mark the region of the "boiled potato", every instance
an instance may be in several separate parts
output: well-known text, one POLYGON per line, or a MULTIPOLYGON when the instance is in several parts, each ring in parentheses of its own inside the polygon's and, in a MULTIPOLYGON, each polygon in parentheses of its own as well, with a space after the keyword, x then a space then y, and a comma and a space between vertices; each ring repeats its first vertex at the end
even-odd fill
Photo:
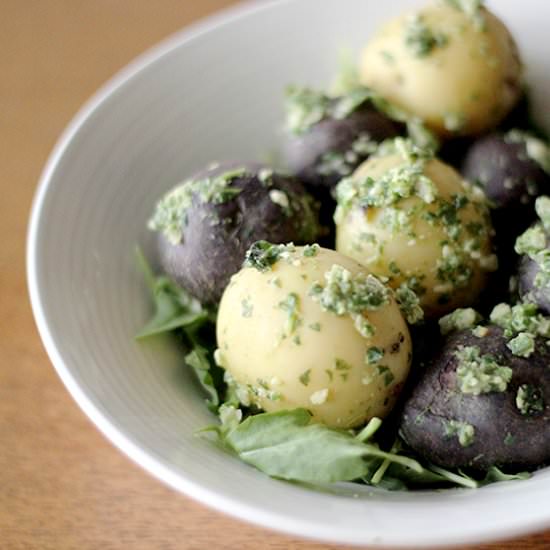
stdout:
POLYGON ((432 129, 442 136, 478 134, 492 128, 508 114, 521 95, 521 64, 517 48, 508 30, 500 20, 484 8, 462 0, 448 0, 427 7, 419 11, 407 14, 390 21, 373 37, 362 53, 360 64, 360 77, 363 83, 412 115, 420 117, 432 129))
POLYGON ((386 156, 372 157, 359 167, 352 177, 341 182, 337 189, 338 206, 335 217, 337 227, 336 250, 361 262, 371 273, 388 278, 388 283, 395 289, 405 284, 417 293, 426 316, 436 316, 472 303, 483 288, 488 271, 496 269, 497 259, 491 252, 490 235, 492 231, 488 211, 483 194, 464 181, 454 169, 435 158, 411 160, 401 153, 394 153, 386 156))
POLYGON ((217 325, 218 350, 215 359, 226 371, 226 379, 244 405, 253 404, 268 412, 304 407, 312 412, 314 420, 333 427, 348 428, 361 425, 374 416, 383 417, 391 410, 408 373, 411 359, 411 341, 407 326, 391 291, 373 276, 367 275, 358 263, 334 251, 315 246, 303 247, 264 244, 258 261, 258 248, 249 252, 247 265, 233 277, 221 300, 217 325))

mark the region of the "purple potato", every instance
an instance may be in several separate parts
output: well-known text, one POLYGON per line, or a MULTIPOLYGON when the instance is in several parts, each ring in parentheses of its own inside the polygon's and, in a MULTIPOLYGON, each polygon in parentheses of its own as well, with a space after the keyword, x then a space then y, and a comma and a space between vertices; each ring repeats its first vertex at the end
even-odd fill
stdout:
POLYGON ((508 247, 519 234, 530 225, 535 216, 533 205, 537 196, 550 190, 550 177, 539 164, 528 156, 525 143, 511 139, 505 135, 494 133, 478 139, 469 149, 462 164, 462 173, 469 180, 481 186, 484 190, 493 207, 492 218, 497 234, 497 243, 502 243, 502 247, 508 247))
POLYGON ((159 231, 158 248, 161 265, 167 274, 204 304, 213 305, 217 304, 231 276, 240 269, 246 253, 251 244, 258 240, 266 240, 273 243, 314 243, 320 233, 317 213, 318 207, 299 181, 292 177, 280 174, 257 164, 228 163, 215 166, 197 173, 189 181, 198 181, 215 178, 236 171, 237 175, 231 178, 227 186, 230 191, 229 196, 221 201, 203 201, 196 193, 192 195, 192 204, 181 218, 181 240, 175 242, 159 231))
POLYGON ((500 327, 490 326, 485 337, 476 337, 470 329, 459 331, 446 338, 442 345, 433 355, 419 381, 403 404, 400 431, 407 444, 427 460, 446 468, 470 468, 483 471, 494 465, 501 467, 537 468, 550 460, 550 375, 548 369, 550 362, 550 350, 544 339, 535 339, 535 350, 527 359, 513 355, 507 345, 508 341, 500 327), (458 359, 455 354, 467 346, 477 347, 481 356, 491 355, 500 365, 511 368, 511 377, 505 390, 475 395, 461 392, 457 375, 458 359), (473 434, 465 432, 462 444, 456 431, 460 425, 473 427, 473 434))
POLYGON ((402 134, 401 127, 383 114, 366 104, 349 114, 344 119, 327 116, 307 129, 304 133, 290 134, 285 147, 285 155, 288 167, 295 175, 309 187, 332 190, 342 178, 349 175, 369 156, 373 149, 373 145, 402 134))

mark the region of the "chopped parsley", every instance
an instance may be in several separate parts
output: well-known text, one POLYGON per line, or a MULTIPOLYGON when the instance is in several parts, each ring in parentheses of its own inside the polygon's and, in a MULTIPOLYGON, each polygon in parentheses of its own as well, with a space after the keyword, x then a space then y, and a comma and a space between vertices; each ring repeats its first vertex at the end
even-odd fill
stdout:
POLYGON ((336 370, 343 371, 351 370, 351 368, 352 368, 350 364, 344 360, 337 358, 334 361, 334 367, 336 370))
POLYGON ((403 283, 394 291, 395 298, 404 316, 409 324, 415 324, 421 321, 424 317, 424 312, 420 304, 420 300, 417 294, 413 289, 411 283, 407 282, 408 283, 403 283))
POLYGON ((285 245, 275 245, 266 241, 260 240, 253 243, 246 253, 245 257, 244 266, 254 268, 262 272, 270 270, 273 265, 278 261, 282 253, 285 249, 285 245))
POLYGON ((480 31, 486 31, 486 21, 483 9, 484 0, 444 0, 442 1, 453 8, 462 12, 472 21, 476 29, 480 31))
POLYGON ((533 415, 542 412, 544 409, 544 401, 540 390, 529 384, 522 384, 517 390, 515 402, 518 409, 522 415, 533 415))
POLYGON ((374 311, 389 303, 389 290, 373 275, 361 272, 354 275, 342 266, 335 264, 325 275, 325 283, 315 282, 309 290, 309 294, 314 301, 318 302, 323 310, 333 313, 338 316, 349 315, 352 319, 357 330, 366 338, 371 337, 375 331, 374 327, 365 316, 366 311, 374 311))
POLYGON ((369 365, 377 363, 384 357, 384 350, 374 346, 369 348, 368 349, 366 353, 366 363, 369 365))
POLYGON ((305 87, 290 86, 287 90, 285 103, 286 115, 286 127, 291 133, 302 134, 306 132, 315 124, 326 118, 344 119, 368 101, 373 95, 369 88, 360 86, 352 88, 342 95, 336 98, 331 97, 323 92, 318 91, 305 87))
POLYGON ((481 356, 480 349, 476 346, 461 346, 453 353, 457 361, 456 377, 459 391, 464 394, 468 394, 476 396, 481 394, 493 392, 504 392, 512 377, 512 370, 510 367, 499 365, 493 357, 487 354, 481 356))
POLYGON ((295 293, 289 293, 285 299, 279 303, 279 308, 286 312, 288 316, 285 326, 285 333, 288 335, 292 334, 296 329, 300 322, 299 312, 300 302, 299 296, 295 293))
POLYGON ((535 288, 550 287, 550 250, 547 245, 547 236, 546 232, 550 230, 550 197, 544 196, 536 198, 535 205, 535 209, 540 221, 528 229, 521 235, 517 239, 515 245, 515 252, 521 255, 526 255, 537 264, 539 269, 533 281, 535 288))
POLYGON ((313 244, 311 245, 305 245, 302 250, 302 255, 305 257, 315 257, 319 253, 320 247, 318 244, 313 244))
POLYGON ((535 337, 531 334, 527 332, 520 332, 516 337, 512 339, 508 342, 507 347, 511 350, 513 354, 519 357, 528 358, 535 350, 535 337))
POLYGON ((494 307, 490 315, 491 322, 504 330, 504 336, 507 338, 512 338, 522 333, 528 333, 535 338, 538 335, 548 339, 550 338, 550 319, 538 313, 537 307, 534 303, 524 302, 512 306, 502 303, 494 307))
POLYGON ((187 222, 187 215, 194 201, 201 203, 221 204, 230 200, 242 191, 239 187, 231 187, 232 182, 236 179, 244 176, 247 172, 245 168, 237 168, 216 176, 203 178, 195 180, 188 180, 171 190, 157 203, 154 213, 148 223, 148 228, 154 231, 160 231, 171 244, 179 244, 183 238, 183 229, 187 222))
POLYGON ((420 58, 428 56, 434 49, 446 46, 448 42, 448 37, 443 33, 435 31, 429 27, 425 22, 423 16, 418 13, 409 17, 405 31, 405 44, 414 55, 420 58))
POLYGON ((483 319, 477 311, 472 308, 459 308, 439 319, 439 325, 441 334, 446 335, 454 331, 462 330, 475 327, 474 326, 483 319))
POLYGON ((299 377, 299 381, 305 386, 308 386, 310 379, 311 369, 308 369, 302 373, 299 377))
POLYGON ((383 377, 384 384, 386 387, 390 385, 394 381, 395 377, 392 371, 388 367, 384 365, 376 366, 378 374, 383 377))
POLYGON ((452 437, 457 436, 460 446, 467 447, 474 443, 475 435, 475 429, 471 424, 455 420, 452 420, 443 422, 444 430, 444 437, 452 437))

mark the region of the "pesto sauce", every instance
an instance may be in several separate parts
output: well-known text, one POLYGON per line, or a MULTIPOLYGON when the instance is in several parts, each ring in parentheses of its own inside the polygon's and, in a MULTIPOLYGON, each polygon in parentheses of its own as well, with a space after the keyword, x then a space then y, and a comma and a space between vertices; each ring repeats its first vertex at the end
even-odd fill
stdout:
POLYGON ((425 22, 422 14, 416 14, 409 17, 406 25, 404 38, 405 44, 414 55, 419 58, 425 57, 431 54, 434 49, 443 47, 447 45, 449 40, 446 34, 431 29, 425 22))
POLYGON ((443 421, 444 433, 444 437, 457 437, 460 445, 464 447, 468 447, 474 443, 475 435, 475 429, 471 424, 455 420, 443 421))
POLYGON ((480 349, 476 346, 461 346, 453 354, 457 360, 456 378, 459 391, 463 394, 476 396, 482 394, 494 392, 504 392, 512 377, 512 370, 510 367, 499 365, 493 357, 487 354, 481 356, 480 349))
POLYGON ((439 327, 442 335, 446 335, 452 332, 469 328, 472 328, 483 319, 477 311, 472 308, 459 308, 439 319, 439 327))
POLYGON ((363 337, 369 338, 375 334, 375 328, 364 315, 366 311, 375 311, 389 303, 390 292, 375 276, 361 272, 355 275, 340 265, 335 264, 324 274, 325 282, 315 282, 309 290, 309 294, 320 306, 323 310, 339 316, 349 315, 354 322, 354 326, 363 337))
POLYGON ((248 173, 245 168, 237 168, 216 176, 186 181, 167 193, 156 205, 154 213, 148 223, 148 228, 154 231, 160 231, 171 244, 179 244, 183 238, 183 229, 187 221, 188 212, 195 200, 202 204, 208 203, 219 204, 229 201, 241 192, 240 188, 230 186, 234 180, 244 176, 248 173))
POLYGON ((521 412, 522 415, 530 416, 544 411, 545 406, 541 391, 534 386, 529 384, 524 384, 518 387, 515 401, 517 409, 521 412))

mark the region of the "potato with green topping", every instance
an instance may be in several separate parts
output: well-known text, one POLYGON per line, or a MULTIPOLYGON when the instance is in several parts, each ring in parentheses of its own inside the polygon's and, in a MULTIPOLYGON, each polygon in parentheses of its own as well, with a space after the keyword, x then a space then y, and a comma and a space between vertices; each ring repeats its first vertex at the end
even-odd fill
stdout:
POLYGON ((314 242, 320 234, 317 205, 298 180, 257 164, 226 163, 221 164, 216 163, 171 190, 158 203, 149 224, 149 228, 159 233, 158 244, 160 260, 164 271, 180 285, 205 304, 217 304, 231 275, 239 270, 248 247, 258 239, 268 239, 276 243, 293 241, 303 243, 314 242))
POLYGON ((550 231, 550 196, 540 196, 535 203, 535 210, 540 220, 518 237, 515 244, 515 250, 521 257, 518 270, 519 293, 522 299, 535 303, 545 314, 550 314, 550 240, 548 236, 550 231))
POLYGON ((528 304, 511 307, 502 303, 493 312, 490 325, 459 330, 450 334, 432 354, 420 379, 404 403, 400 426, 400 432, 407 443, 426 460, 447 468, 469 468, 484 471, 493 466, 534 469, 550 461, 550 379, 548 375, 550 322, 536 313, 536 308, 528 304))
POLYGON ((424 120, 428 126, 442 136, 478 134, 494 128, 511 110, 521 96, 521 64, 516 44, 504 24, 494 15, 482 6, 481 0, 442 0, 419 11, 401 16, 387 23, 370 41, 362 53, 360 71, 362 82, 396 105, 424 120))
POLYGON ((374 107, 371 92, 364 88, 358 88, 345 95, 334 97, 306 88, 292 87, 287 93, 286 109, 287 113, 287 130, 288 138, 285 149, 285 157, 290 170, 303 182, 316 192, 332 189, 341 178, 350 175, 358 165, 377 149, 380 142, 398 136, 403 130, 400 126, 374 107))
POLYGON ((387 277, 389 285, 401 292, 408 288, 417 293, 427 316, 433 317, 473 303, 485 284, 487 273, 496 269, 497 261, 491 250, 491 225, 485 199, 481 191, 466 183, 453 168, 401 140, 396 140, 393 148, 381 152, 361 165, 351 177, 341 181, 336 188, 338 205, 335 215, 337 230, 336 247, 338 251, 359 261, 371 272, 381 277, 387 277))
POLYGON ((313 246, 273 245, 261 241, 250 248, 243 269, 232 277, 220 303, 217 325, 217 343, 216 362, 226 370, 226 380, 243 406, 254 405, 269 412, 303 407, 311 411, 315 420, 333 427, 348 428, 362 425, 373 416, 384 417, 391 410, 408 374, 411 358, 411 341, 406 323, 391 290, 354 261, 334 251, 313 246))

